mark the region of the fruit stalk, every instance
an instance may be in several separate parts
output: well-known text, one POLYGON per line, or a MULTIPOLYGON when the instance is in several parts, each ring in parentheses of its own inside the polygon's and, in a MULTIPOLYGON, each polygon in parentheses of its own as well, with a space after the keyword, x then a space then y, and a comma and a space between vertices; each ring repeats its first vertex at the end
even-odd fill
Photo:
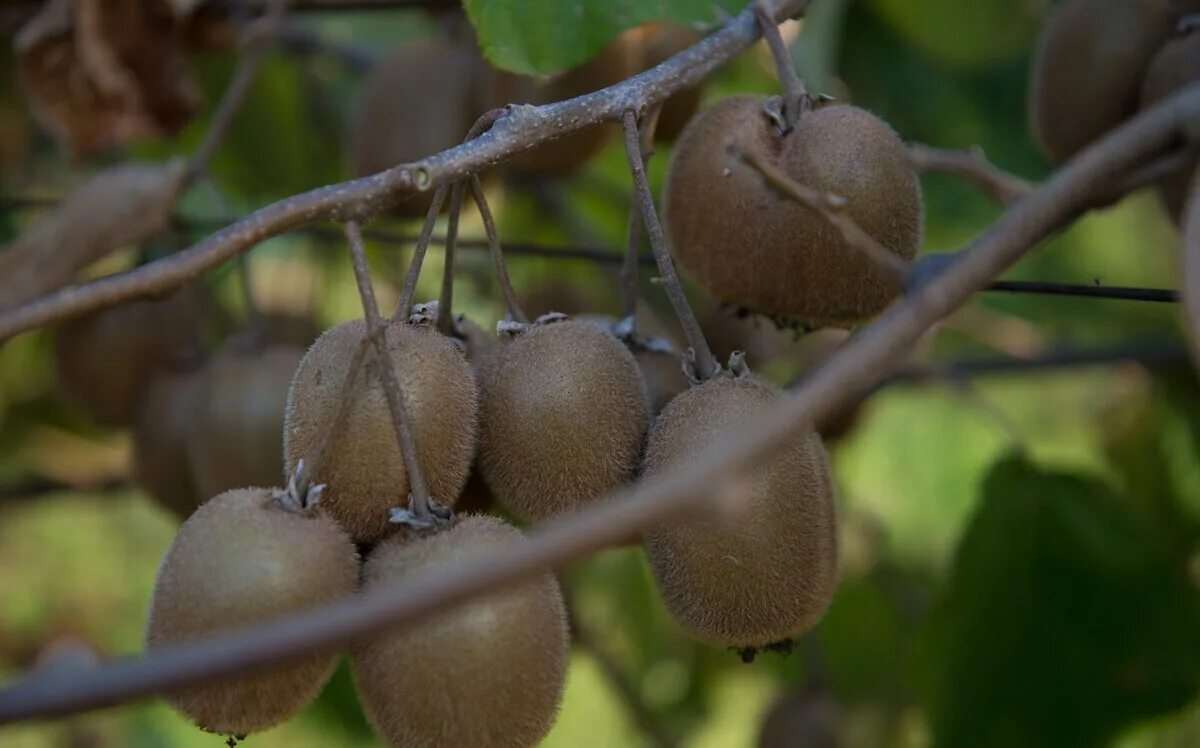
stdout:
MULTIPOLYGON (((639 253, 639 247, 641 240, 641 223, 639 213, 639 204, 636 198, 631 198, 627 227, 627 240, 620 275, 621 318, 631 320, 636 330, 637 288, 639 253)), ((641 159, 644 168, 653 152, 653 139, 662 106, 654 108, 643 116, 639 128, 641 159)))
POLYGON ((463 194, 462 182, 457 182, 451 188, 450 204, 446 237, 444 247, 444 263, 442 285, 438 305, 437 329, 444 335, 453 335, 453 316, 452 312, 455 251, 463 194))
POLYGON ((808 94, 803 82, 797 75, 786 44, 780 34, 776 20, 768 7, 760 0, 753 7, 761 29, 763 37, 767 43, 774 61, 779 81, 784 93, 783 100, 784 133, 789 132, 807 107, 808 94))
POLYGON ((469 183, 473 198, 483 222, 488 244, 488 249, 494 263, 497 280, 504 302, 508 319, 527 324, 527 318, 520 306, 510 280, 504 255, 492 213, 478 175, 471 175, 469 183))
POLYGON ((693 355, 696 378, 702 381, 712 377, 719 371, 719 367, 703 334, 693 311, 684 293, 668 250, 662 226, 657 214, 646 176, 635 112, 628 109, 622 117, 622 124, 626 155, 634 186, 634 201, 638 206, 649 237, 652 249, 662 281, 693 355))
POLYGON ((409 271, 403 288, 400 294, 392 319, 397 320, 404 320, 410 312, 417 283, 436 222, 445 201, 447 188, 443 186, 437 188, 434 194, 411 259, 409 271))

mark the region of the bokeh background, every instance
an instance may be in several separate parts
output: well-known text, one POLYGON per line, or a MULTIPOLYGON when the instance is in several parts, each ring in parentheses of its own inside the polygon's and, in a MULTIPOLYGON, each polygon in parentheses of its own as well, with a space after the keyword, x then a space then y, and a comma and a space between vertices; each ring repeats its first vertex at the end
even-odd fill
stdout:
MULTIPOLYGON (((1175 305, 986 293, 941 326, 913 359, 933 375, 892 383, 868 399, 830 446, 839 490, 843 555, 842 583, 824 621, 788 656, 765 654, 752 664, 689 640, 665 613, 639 550, 609 550, 561 574, 595 646, 575 648, 566 699, 547 746, 652 746, 619 680, 662 731, 695 748, 756 745, 767 716, 806 742, 762 742, 766 745, 1183 747, 1200 743, 1200 388, 1181 351, 1182 329, 1175 305), (1079 352, 1124 351, 1100 363, 945 376, 963 361, 1063 358, 1079 352)), ((128 481, 129 435, 97 427, 59 401, 51 363, 51 331, 18 338, 0 348, 0 678, 16 677, 55 643, 80 640, 106 656, 138 651, 155 568, 179 521, 128 481)), ((1002 167, 1036 180, 1050 171, 1027 136, 1024 101, 1031 51, 1047 0, 818 0, 806 25, 787 29, 797 64, 810 87, 867 107, 890 121, 905 139, 954 148, 979 145, 1002 167)), ((184 197, 177 228, 148 247, 119 254, 89 272, 103 273, 187 245, 224 220, 291 193, 350 177, 345 134, 363 73, 331 54, 284 51, 271 54, 211 171, 220 191, 201 185, 184 197)), ((1167 288, 1177 284, 1178 234, 1152 191, 1143 191, 1057 235, 1013 269, 1011 278, 1167 288)), ((559 179, 496 179, 488 187, 504 241, 618 250, 624 243, 629 187, 623 154, 614 142, 580 173, 559 179)), ((345 248, 334 238, 298 232, 264 242, 249 255, 248 272, 258 305, 272 311, 313 316, 320 328, 360 314, 345 248)), ((5 40, 0 93, 0 239, 9 239, 91 166, 68 161, 33 123, 14 77, 12 39, 5 40)), ((199 731, 158 702, 145 702, 52 723, 0 728, 5 748, 217 746, 222 739, 199 731)), ((509 260, 514 282, 529 306, 616 312, 614 264, 514 255, 509 260)), ((260 748, 376 745, 358 709, 348 673, 343 666, 318 700, 288 724, 250 739, 260 748)), ((436 31, 421 11, 298 13, 291 22, 366 59, 436 31)), ((925 176, 926 253, 953 250, 985 228, 1001 211, 976 190, 947 176, 925 176)), ((812 365, 821 346, 750 322, 735 332, 761 348, 758 371, 784 385, 812 365)), ((459 257, 455 304, 487 328, 502 314, 485 253, 464 248, 459 257)), ((775 88, 770 59, 760 44, 720 71, 705 89, 705 98, 775 88)), ((213 345, 245 318, 238 274, 231 264, 212 273, 203 284, 226 313, 211 332, 213 345)), ((375 239, 368 250, 384 306, 403 280, 410 244, 375 239)), ((193 59, 211 111, 236 61, 227 49, 193 59)), ((205 128, 207 113, 175 139, 133 144, 123 155, 157 158, 189 151, 205 128)), ((435 297, 442 257, 433 249, 417 296, 435 297)), ((660 318, 671 319, 664 294, 643 277, 643 297, 660 318)), ((656 191, 671 155, 664 143, 650 162, 656 191)), ((475 211, 466 210, 462 235, 483 237, 475 211)), ((417 226, 384 219, 374 227, 412 235, 417 226)))

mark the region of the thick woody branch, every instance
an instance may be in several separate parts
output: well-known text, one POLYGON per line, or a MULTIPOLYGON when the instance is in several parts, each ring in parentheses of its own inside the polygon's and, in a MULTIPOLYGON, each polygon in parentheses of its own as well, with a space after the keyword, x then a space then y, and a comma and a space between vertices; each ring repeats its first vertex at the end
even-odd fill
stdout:
MULTIPOLYGON (((0 315, 0 342, 24 332, 130 300, 168 292, 261 241, 292 228, 319 220, 361 220, 405 197, 463 179, 524 150, 599 122, 618 119, 627 111, 640 112, 693 85, 754 42, 760 34, 755 12, 749 7, 717 31, 659 65, 615 85, 576 98, 541 106, 517 105, 479 137, 415 163, 402 164, 375 175, 323 187, 273 203, 191 247, 142 267, 65 289, 0 315)), ((779 0, 773 6, 776 20, 802 14, 810 0, 779 0)))

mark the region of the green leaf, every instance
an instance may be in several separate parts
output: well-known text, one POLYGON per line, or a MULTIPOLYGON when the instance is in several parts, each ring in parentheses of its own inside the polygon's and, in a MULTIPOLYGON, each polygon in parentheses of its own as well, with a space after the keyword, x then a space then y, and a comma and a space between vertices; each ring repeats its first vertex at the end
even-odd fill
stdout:
POLYGON ((513 72, 529 74, 546 74, 573 67, 590 59, 622 30, 653 20, 667 20, 709 27, 719 21, 718 12, 737 13, 746 6, 745 0, 464 0, 465 9, 476 30, 482 52, 496 66, 513 72))
POLYGON ((995 466, 984 484, 984 500, 960 546, 953 576, 921 635, 917 656, 925 677, 926 697, 937 746, 1102 746, 1135 721, 1183 706, 1196 692, 1200 675, 1200 596, 1188 576, 1186 555, 1172 550, 1156 523, 1133 502, 1113 494, 1104 484, 1080 477, 1044 472, 1019 459, 1005 459, 995 466))

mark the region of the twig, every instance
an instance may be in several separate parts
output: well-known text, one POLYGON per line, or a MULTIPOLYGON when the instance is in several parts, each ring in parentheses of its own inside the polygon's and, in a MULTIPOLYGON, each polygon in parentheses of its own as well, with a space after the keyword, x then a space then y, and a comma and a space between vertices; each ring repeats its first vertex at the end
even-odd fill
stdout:
POLYGON ((499 288, 505 305, 508 319, 522 323, 529 321, 520 306, 512 286, 495 222, 478 176, 473 174, 469 179, 472 196, 484 225, 488 249, 494 264, 499 288))
POLYGON ((438 305, 437 329, 445 335, 451 335, 453 331, 453 317, 452 313, 455 248, 463 195, 462 182, 452 185, 446 238, 444 246, 444 262, 442 284, 438 305))
POLYGON ((410 312, 417 284, 424 260, 436 222, 446 198, 447 188, 443 186, 436 189, 415 246, 405 284, 399 296, 393 316, 393 320, 406 318, 410 312))
POLYGON ((720 369, 702 332, 683 290, 667 248, 662 226, 659 220, 649 187, 643 163, 635 113, 631 109, 622 116, 622 124, 627 162, 632 176, 635 201, 638 205, 651 245, 661 279, 681 326, 693 356, 696 378, 702 381, 714 376, 720 369))
MULTIPOLYGON (((627 224, 626 244, 619 279, 622 318, 631 320, 635 330, 638 293, 638 270, 642 223, 638 201, 635 193, 630 200, 627 224)), ((639 129, 641 159, 644 168, 653 152, 653 137, 661 110, 661 106, 654 108, 642 117, 639 129)))
POLYGON ((1000 169, 991 163, 982 149, 978 147, 961 150, 941 149, 918 143, 910 143, 905 150, 910 164, 917 173, 934 172, 943 172, 963 179, 978 187, 999 204, 1009 206, 1030 194, 1034 188, 1034 183, 1000 169))
POLYGON ((840 233, 846 245, 857 252, 879 270, 885 279, 898 289, 904 289, 911 266, 899 256, 881 244, 857 224, 845 210, 845 199, 827 192, 823 192, 797 182, 773 166, 767 163, 752 149, 742 149, 735 144, 731 147, 736 157, 756 169, 772 186, 800 204, 817 212, 840 233))
POLYGON ((362 237, 357 222, 349 221, 343 226, 350 250, 355 277, 363 308, 367 329, 367 336, 375 350, 380 379, 389 407, 399 447, 404 461, 410 489, 408 508, 416 527, 432 526, 448 515, 444 513, 436 514, 421 468, 415 442, 405 407, 402 393, 388 349, 386 337, 387 323, 381 318, 367 266, 362 237))
POLYGON ((808 93, 802 81, 797 74, 786 44, 780 34, 776 20, 769 8, 760 3, 755 3, 754 8, 763 36, 769 47, 783 93, 783 133, 790 132, 804 111, 810 107, 808 93))
MULTIPOLYGON (((138 268, 65 289, 0 314, 0 342, 17 334, 133 299, 168 292, 257 243, 296 226, 320 220, 345 220, 365 217, 413 193, 451 183, 520 151, 600 122, 619 119, 626 110, 643 110, 694 84, 757 40, 759 31, 754 11, 748 7, 718 30, 655 67, 612 86, 572 99, 540 106, 516 107, 478 138, 416 162, 399 165, 375 175, 319 188, 273 203, 187 249, 138 268)), ((794 17, 808 5, 808 0, 778 0, 775 18, 794 17)))

